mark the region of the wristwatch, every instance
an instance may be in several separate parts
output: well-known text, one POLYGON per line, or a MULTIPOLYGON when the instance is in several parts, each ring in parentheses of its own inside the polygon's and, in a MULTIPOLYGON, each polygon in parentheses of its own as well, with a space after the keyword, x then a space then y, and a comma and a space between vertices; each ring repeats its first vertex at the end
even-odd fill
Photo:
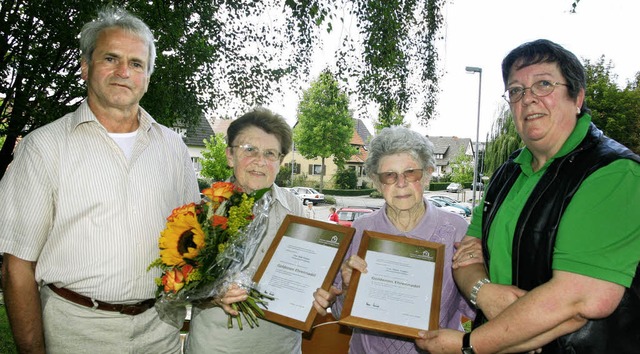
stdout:
POLYGON ((463 341, 461 350, 462 354, 476 354, 473 348, 470 343, 470 338, 471 332, 466 332, 463 336, 463 341))

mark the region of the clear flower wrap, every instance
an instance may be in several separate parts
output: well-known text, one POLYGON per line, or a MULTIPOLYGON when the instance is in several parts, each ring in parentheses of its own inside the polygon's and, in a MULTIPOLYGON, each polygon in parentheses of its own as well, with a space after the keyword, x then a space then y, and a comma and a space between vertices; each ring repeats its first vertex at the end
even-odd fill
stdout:
MULTIPOLYGON (((178 328, 182 327, 185 318, 187 305, 213 306, 212 299, 222 297, 233 284, 245 289, 250 293, 249 300, 232 305, 240 312, 237 321, 242 330, 242 315, 250 326, 257 325, 257 318, 263 313, 258 306, 264 296, 255 290, 252 279, 256 269, 249 266, 266 233, 269 210, 272 198, 267 188, 247 195, 229 182, 216 182, 209 188, 202 191, 209 199, 176 208, 167 219, 167 226, 159 239, 160 255, 148 268, 158 267, 163 271, 162 276, 156 279, 158 287, 156 308, 162 320, 178 328)), ((233 326, 229 317, 229 327, 233 326)))

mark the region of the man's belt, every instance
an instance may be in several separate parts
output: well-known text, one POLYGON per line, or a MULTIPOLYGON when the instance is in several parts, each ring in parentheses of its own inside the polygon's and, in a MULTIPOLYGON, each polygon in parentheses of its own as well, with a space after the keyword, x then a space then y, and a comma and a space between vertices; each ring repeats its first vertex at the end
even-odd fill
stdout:
POLYGON ((80 305, 100 310, 107 311, 118 312, 122 314, 130 315, 134 316, 142 313, 154 306, 155 302, 155 299, 149 299, 133 304, 112 304, 90 298, 64 288, 59 288, 52 284, 46 284, 50 289, 58 295, 67 300, 80 305))

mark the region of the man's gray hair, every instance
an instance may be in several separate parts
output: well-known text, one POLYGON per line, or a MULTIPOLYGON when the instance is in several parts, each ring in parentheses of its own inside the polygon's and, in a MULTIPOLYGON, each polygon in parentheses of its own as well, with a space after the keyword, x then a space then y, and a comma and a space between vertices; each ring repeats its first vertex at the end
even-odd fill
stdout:
POLYGON ((379 172, 378 170, 381 159, 386 156, 401 153, 406 153, 412 156, 417 162, 421 164, 425 174, 428 173, 428 169, 435 170, 434 145, 424 136, 407 128, 400 126, 386 127, 370 142, 368 158, 365 162, 365 167, 367 174, 371 177, 373 181, 378 181, 377 176, 374 179, 373 175, 379 172))
POLYGON ((150 29, 142 20, 123 9, 115 7, 106 7, 98 13, 98 18, 85 24, 82 29, 80 36, 80 49, 82 58, 90 65, 93 53, 95 49, 97 40, 99 35, 103 30, 111 28, 119 28, 129 33, 137 36, 144 41, 148 48, 149 55, 147 69, 149 77, 153 73, 155 64, 156 52, 154 37, 150 29))

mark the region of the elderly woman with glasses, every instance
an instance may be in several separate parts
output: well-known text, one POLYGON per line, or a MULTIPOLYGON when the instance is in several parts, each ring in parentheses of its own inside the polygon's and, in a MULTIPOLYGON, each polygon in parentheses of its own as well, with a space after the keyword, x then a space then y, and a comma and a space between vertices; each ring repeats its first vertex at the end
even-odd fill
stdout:
MULTIPOLYGON (((249 265, 257 268, 276 235, 278 229, 287 214, 304 215, 302 204, 294 195, 277 186, 274 182, 284 156, 288 153, 292 143, 292 132, 290 126, 281 116, 264 109, 256 109, 231 122, 227 131, 227 163, 233 170, 232 183, 249 193, 269 187, 267 195, 271 198, 267 228, 265 235, 249 265)), ((299 331, 264 320, 260 321, 259 327, 249 328, 245 326, 243 330, 227 328, 228 313, 237 317, 238 313, 230 305, 247 299, 247 291, 236 287, 228 291, 224 297, 212 300, 216 306, 207 308, 194 308, 186 348, 186 353, 249 353, 257 351, 261 353, 301 353, 302 336, 299 331)), ((314 299, 309 299, 309 305, 313 303, 314 299)))
MULTIPOLYGON (((331 293, 337 296, 332 306, 332 313, 339 318, 352 273, 356 271, 365 272, 368 264, 356 254, 364 231, 368 230, 410 238, 440 243, 445 245, 445 261, 439 323, 440 327, 462 330, 464 323, 472 320, 476 315, 463 296, 459 293, 453 280, 451 266, 455 242, 461 241, 465 234, 468 224, 462 217, 436 207, 424 198, 423 191, 428 186, 435 167, 433 145, 427 138, 404 127, 384 128, 371 142, 368 158, 365 163, 365 167, 375 186, 381 193, 385 200, 384 206, 376 212, 362 216, 353 222, 356 233, 344 261, 340 274, 336 278, 331 293)), ((388 335, 383 333, 354 328, 350 343, 350 353, 419 353, 413 339, 388 335)))
MULTIPOLYGON (((488 321, 479 321, 479 326, 467 334, 446 330, 424 333, 418 344, 431 353, 483 353, 524 352, 539 349, 544 353, 640 353, 640 332, 636 326, 640 321, 640 279, 639 275, 640 247, 640 157, 602 133, 593 123, 585 102, 586 78, 584 69, 576 56, 559 45, 547 40, 538 40, 521 45, 510 52, 502 62, 502 74, 516 130, 526 146, 517 151, 493 174, 483 202, 475 211, 465 239, 482 239, 484 265, 475 264, 458 268, 453 272, 461 291, 475 302, 488 321)), ((464 244, 455 257, 464 257, 464 244)))

